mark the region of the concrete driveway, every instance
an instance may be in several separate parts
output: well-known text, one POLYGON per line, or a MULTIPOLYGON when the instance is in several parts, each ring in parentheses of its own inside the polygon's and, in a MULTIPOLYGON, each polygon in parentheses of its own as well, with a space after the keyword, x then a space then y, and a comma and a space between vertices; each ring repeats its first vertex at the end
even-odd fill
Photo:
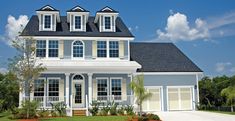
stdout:
POLYGON ((164 121, 235 121, 235 115, 231 115, 225 114, 215 113, 199 111, 174 111, 170 112, 157 112, 154 114, 158 114, 160 118, 164 121))

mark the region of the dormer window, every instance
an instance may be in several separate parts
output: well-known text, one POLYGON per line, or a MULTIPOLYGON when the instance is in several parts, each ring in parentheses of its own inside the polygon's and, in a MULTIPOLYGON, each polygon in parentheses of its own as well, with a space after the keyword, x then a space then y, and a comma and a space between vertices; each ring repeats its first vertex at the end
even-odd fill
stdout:
POLYGON ((76 27, 73 29, 77 30, 81 30, 82 26, 81 28, 82 24, 81 26, 82 22, 81 21, 81 16, 74 16, 74 25, 75 23, 74 27, 76 27))
POLYGON ((104 19, 104 29, 106 30, 110 30, 111 28, 111 17, 109 16, 105 16, 104 19))
POLYGON ((51 26, 52 22, 52 15, 44 15, 44 30, 48 30, 46 29, 51 30, 52 28, 52 24, 51 26))

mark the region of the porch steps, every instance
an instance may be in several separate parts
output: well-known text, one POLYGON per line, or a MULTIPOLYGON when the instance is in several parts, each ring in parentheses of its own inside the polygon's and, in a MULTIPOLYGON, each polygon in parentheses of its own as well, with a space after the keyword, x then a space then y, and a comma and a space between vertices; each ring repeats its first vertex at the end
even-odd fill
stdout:
POLYGON ((73 110, 73 116, 86 116, 86 110, 82 109, 75 109, 77 110, 73 110))

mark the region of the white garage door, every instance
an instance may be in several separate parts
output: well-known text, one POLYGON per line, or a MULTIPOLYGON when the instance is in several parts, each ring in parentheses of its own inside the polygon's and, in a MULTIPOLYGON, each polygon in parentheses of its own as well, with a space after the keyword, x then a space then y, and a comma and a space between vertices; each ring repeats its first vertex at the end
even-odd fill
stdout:
POLYGON ((192 88, 190 87, 183 87, 177 88, 179 87, 168 87, 168 110, 192 110, 192 88))
POLYGON ((161 88, 157 87, 152 87, 150 88, 146 88, 148 92, 151 92, 152 93, 152 97, 147 100, 143 102, 142 107, 143 105, 143 110, 146 111, 160 111, 161 109, 161 88))

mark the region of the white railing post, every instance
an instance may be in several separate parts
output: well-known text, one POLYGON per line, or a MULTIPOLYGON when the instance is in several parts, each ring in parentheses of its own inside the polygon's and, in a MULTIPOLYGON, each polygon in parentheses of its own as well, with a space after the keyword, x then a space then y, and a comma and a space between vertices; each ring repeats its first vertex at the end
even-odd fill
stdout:
POLYGON ((65 78, 66 86, 66 92, 65 90, 66 94, 66 106, 69 107, 70 107, 69 102, 69 97, 70 99, 69 94, 69 77, 70 73, 65 73, 66 79, 65 78))
POLYGON ((72 93, 70 96, 70 116, 73 116, 73 111, 72 106, 73 108, 73 104, 72 93))
POLYGON ((89 108, 92 102, 92 76, 93 74, 92 73, 88 73, 88 97, 89 95, 88 102, 88 103, 89 108))
POLYGON ((86 94, 86 116, 90 115, 89 114, 88 109, 88 96, 86 94))

